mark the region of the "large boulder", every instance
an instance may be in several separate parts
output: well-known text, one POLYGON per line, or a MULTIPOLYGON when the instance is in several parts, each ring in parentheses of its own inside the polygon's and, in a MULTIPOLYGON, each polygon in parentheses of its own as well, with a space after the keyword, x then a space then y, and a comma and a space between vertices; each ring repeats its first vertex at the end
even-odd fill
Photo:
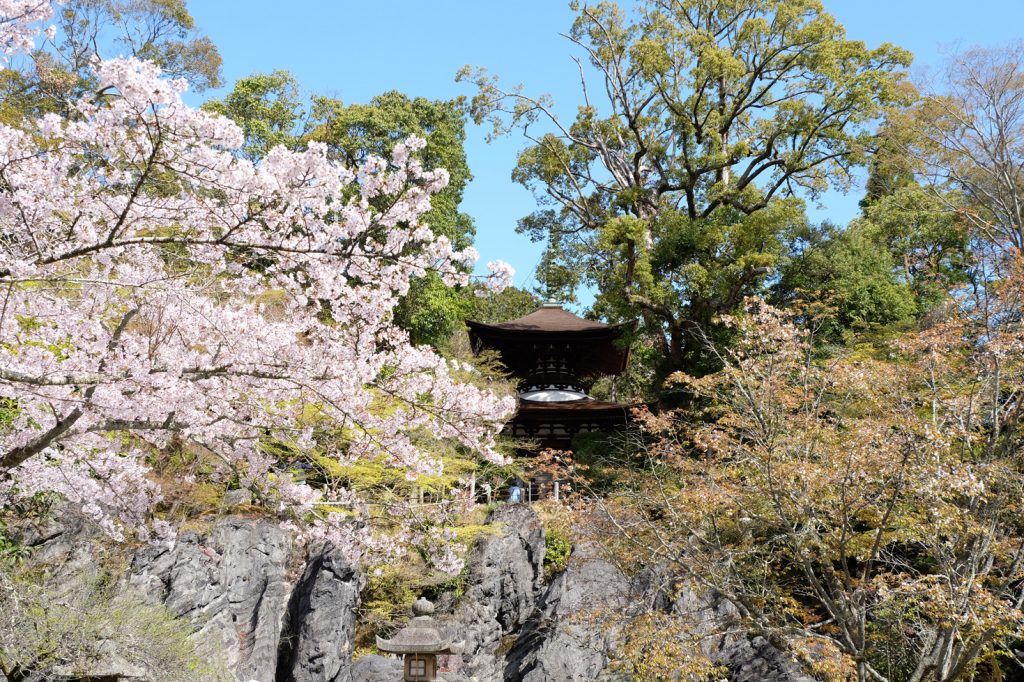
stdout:
POLYGON ((764 638, 745 636, 738 628, 738 614, 734 606, 721 595, 703 588, 684 589, 664 568, 647 567, 629 576, 606 557, 599 545, 593 542, 584 542, 575 546, 566 570, 555 579, 544 594, 539 608, 522 629, 505 659, 503 680, 519 682, 617 680, 630 680, 631 676, 609 670, 610 656, 628 633, 624 630, 631 618, 650 610, 661 610, 688 622, 687 639, 695 636, 708 659, 727 668, 730 682, 811 682, 813 678, 807 675, 798 664, 764 638))
POLYGON ((535 513, 526 505, 510 504, 500 507, 489 515, 487 523, 495 527, 493 534, 484 537, 477 545, 469 560, 470 568, 469 587, 466 591, 466 599, 487 606, 504 631, 510 631, 524 624, 533 612, 543 585, 543 566, 546 549, 543 526, 535 513))
POLYGON ((219 519, 207 533, 189 532, 181 534, 173 549, 146 547, 135 555, 128 582, 167 606, 176 615, 199 624, 201 636, 220 645, 226 665, 243 680, 274 682, 281 631, 291 586, 287 573, 292 544, 288 534, 272 521, 234 517, 219 519))
POLYGON ((387 656, 371 655, 360 658, 352 664, 351 674, 353 682, 392 682, 403 679, 403 661, 396 657, 387 656))
POLYGON ((763 637, 757 636, 726 642, 723 646, 717 661, 728 668, 730 682, 814 682, 815 678, 807 673, 794 661, 763 637))
POLYGON ((504 670, 504 679, 537 682, 556 679, 568 682, 583 682, 597 679, 608 664, 607 654, 617 633, 615 614, 624 614, 631 604, 631 581, 601 555, 600 551, 593 545, 586 544, 575 548, 567 569, 553 580, 543 599, 543 605, 519 635, 507 658, 504 670))
POLYGON ((799 664, 763 637, 746 635, 737 626, 739 614, 735 606, 720 594, 705 588, 684 587, 676 590, 677 596, 671 606, 671 611, 688 621, 690 631, 699 641, 704 654, 713 661, 727 668, 730 682, 813 682, 814 678, 806 673, 799 664))
POLYGON ((339 551, 328 544, 313 554, 292 594, 280 646, 276 678, 278 682, 348 682, 352 681, 351 658, 354 642, 356 610, 364 583, 363 575, 339 551))
MULTIPOLYGON (((31 548, 29 560, 34 569, 44 574, 69 577, 95 571, 98 559, 112 546, 95 523, 87 518, 74 505, 58 505, 52 517, 41 520, 16 522, 10 530, 18 544, 31 548)), ((119 554, 123 553, 120 548, 116 548, 119 554)))
POLYGON ((536 610, 543 587, 543 564, 545 552, 545 541, 543 527, 537 515, 526 505, 510 504, 501 506, 489 515, 487 522, 495 527, 494 533, 485 536, 478 542, 469 559, 469 575, 467 588, 447 621, 452 630, 466 640, 461 673, 469 678, 484 682, 502 680, 504 640, 511 640, 536 610))

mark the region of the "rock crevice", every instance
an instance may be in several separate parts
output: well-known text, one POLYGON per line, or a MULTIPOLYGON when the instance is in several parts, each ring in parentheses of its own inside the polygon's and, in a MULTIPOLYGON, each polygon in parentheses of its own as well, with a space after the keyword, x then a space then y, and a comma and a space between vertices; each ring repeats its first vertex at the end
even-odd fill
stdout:
MULTIPOLYGON (((730 681, 803 682, 811 678, 764 638, 716 634, 734 629, 721 625, 735 619, 729 601, 700 591, 675 590, 669 600, 662 575, 652 568, 630 577, 605 558, 596 544, 577 544, 566 569, 547 584, 544 579, 545 535, 540 519, 527 505, 502 505, 488 517, 491 532, 480 539, 470 554, 466 587, 461 596, 438 600, 437 618, 465 642, 463 655, 449 660, 441 678, 453 682, 583 682, 589 680, 630 678, 609 671, 609 660, 632 613, 651 607, 692 617, 702 631, 704 653, 728 669, 730 681)), ((195 625, 198 636, 216 645, 225 665, 242 682, 390 682, 401 678, 401 662, 395 658, 371 655, 352 662, 357 612, 365 578, 338 550, 329 545, 302 548, 273 520, 225 516, 203 531, 182 532, 174 549, 145 547, 135 552, 124 580, 126 588, 134 589, 195 625)), ((60 575, 70 575, 97 561, 97 536, 88 526, 69 517, 61 521, 65 531, 40 533, 35 556, 60 575)))

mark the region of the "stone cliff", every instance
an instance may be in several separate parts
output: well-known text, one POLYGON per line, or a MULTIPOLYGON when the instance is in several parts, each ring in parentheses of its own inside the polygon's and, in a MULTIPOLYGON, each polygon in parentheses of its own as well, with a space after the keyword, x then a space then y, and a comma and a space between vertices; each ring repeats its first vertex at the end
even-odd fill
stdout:
MULTIPOLYGON (((628 680, 631 676, 610 670, 610 655, 624 633, 616 621, 646 607, 687 614, 707 631, 701 641, 703 652, 727 671, 727 679, 745 682, 811 680, 796 665, 762 638, 716 634, 718 625, 731 619, 730 604, 713 595, 677 589, 669 600, 652 568, 630 577, 603 557, 597 546, 584 543, 575 547, 567 569, 546 584, 544 577, 545 536, 541 522, 528 506, 501 506, 487 519, 496 531, 483 537, 472 551, 465 590, 458 598, 448 595, 438 600, 436 617, 465 639, 464 653, 442 674, 444 679, 459 682, 628 680), (602 619, 580 618, 581 613, 605 613, 602 619)), ((200 531, 182 532, 174 549, 140 548, 131 555, 122 579, 123 585, 167 606, 174 615, 194 623, 198 636, 214 642, 238 680, 266 682, 385 682, 401 679, 401 663, 395 658, 368 655, 352 662, 359 595, 365 583, 362 574, 329 546, 301 548, 273 521, 229 516, 200 531)), ((58 573, 80 571, 89 564, 93 532, 70 516, 59 528, 36 536, 34 559, 58 573)))

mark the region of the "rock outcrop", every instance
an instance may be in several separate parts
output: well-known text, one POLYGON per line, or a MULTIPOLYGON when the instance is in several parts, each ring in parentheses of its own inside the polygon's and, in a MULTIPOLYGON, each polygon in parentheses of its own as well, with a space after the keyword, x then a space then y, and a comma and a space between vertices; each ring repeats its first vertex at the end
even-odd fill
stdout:
POLYGON ((596 548, 587 545, 576 548, 566 570, 555 578, 543 596, 542 608, 528 622, 509 653, 504 670, 504 679, 537 682, 556 679, 568 682, 580 682, 597 679, 608 663, 607 654, 617 633, 617 627, 605 625, 617 614, 624 614, 631 602, 632 583, 613 565, 602 558, 596 548))
POLYGON ((446 679, 468 679, 480 682, 526 682, 612 680, 632 679, 609 669, 610 654, 624 636, 623 623, 646 609, 658 608, 689 620, 701 637, 703 653, 729 671, 729 679, 738 682, 811 682, 798 666, 764 639, 717 633, 734 631, 736 611, 726 599, 703 590, 684 590, 672 601, 667 597, 665 572, 649 568, 629 577, 605 557, 596 543, 585 543, 575 546, 568 567, 547 585, 543 584, 544 534, 536 515, 524 506, 512 505, 500 508, 488 519, 497 525, 496 534, 482 538, 473 555, 468 589, 452 610, 452 625, 466 636, 466 647, 458 677, 450 674, 446 679))
MULTIPOLYGON (((664 589, 672 577, 652 567, 630 576, 606 559, 597 544, 583 542, 575 547, 567 569, 546 585, 544 578, 545 535, 540 519, 527 505, 503 505, 487 519, 493 531, 480 539, 470 555, 466 588, 458 598, 439 599, 437 619, 465 640, 464 653, 446 660, 440 678, 449 682, 576 682, 632 679, 609 669, 610 656, 626 634, 625 625, 634 614, 653 607, 690 620, 706 655, 729 670, 727 678, 736 682, 809 682, 811 678, 764 638, 720 633, 735 632, 735 610, 728 600, 703 590, 664 589)), ((394 657, 366 656, 352 663, 359 595, 365 583, 362 574, 331 546, 298 547, 287 532, 271 520, 232 516, 219 519, 203 531, 181 532, 174 549, 143 547, 130 556, 124 583, 196 625, 198 636, 216 644, 227 667, 243 682, 388 682, 401 679, 402 662, 394 657)), ((103 543, 95 530, 72 514, 34 533, 35 560, 46 564, 55 576, 72 575, 95 561, 103 543)))
MULTIPOLYGON (((133 589, 148 600, 166 605, 172 614, 195 624, 198 637, 220 654, 224 666, 243 682, 350 682, 357 607, 365 577, 330 545, 309 549, 297 546, 288 533, 272 520, 230 516, 218 519, 205 529, 181 532, 173 548, 144 546, 126 557, 127 570, 122 579, 126 589, 133 589)), ((95 528, 70 509, 42 528, 26 528, 22 541, 34 545, 33 559, 58 580, 94 569, 108 544, 95 528)), ((116 653, 96 669, 113 669, 116 653)))
POLYGON ((227 664, 241 679, 274 682, 281 631, 291 586, 287 571, 291 550, 291 539, 278 525, 270 521, 228 517, 218 521, 208 533, 187 532, 181 535, 173 549, 143 548, 135 556, 128 582, 167 606, 176 615, 202 625, 199 633, 210 641, 219 642, 227 664))
POLYGON ((506 505, 499 508, 489 516, 488 523, 494 526, 495 532, 481 539, 472 553, 469 562, 470 570, 467 588, 448 623, 465 641, 462 674, 482 682, 503 680, 503 651, 509 647, 504 641, 514 639, 515 635, 534 613, 543 590, 543 564, 545 552, 545 539, 542 525, 534 512, 524 505, 506 505))
POLYGON ((127 582, 169 607, 174 614, 201 624, 200 635, 219 642, 227 665, 241 679, 262 682, 350 682, 356 611, 365 579, 340 552, 328 545, 317 547, 306 556, 296 550, 288 534, 272 521, 229 517, 219 521, 208 533, 184 533, 172 550, 142 549, 136 556, 127 582), (306 563, 297 581, 289 568, 306 563))
POLYGON ((352 681, 351 660, 355 637, 355 616, 364 582, 363 577, 341 552, 328 545, 320 549, 307 564, 305 571, 295 587, 290 600, 280 646, 276 682, 348 682, 352 681))
POLYGON ((369 655, 361 658, 352 665, 352 676, 353 682, 388 682, 401 680, 403 676, 403 664, 398 658, 375 655, 369 655))
POLYGON ((704 654, 728 670, 730 682, 813 682, 814 678, 804 673, 800 667, 764 638, 759 636, 751 637, 736 632, 735 623, 738 616, 735 606, 722 596, 703 589, 683 589, 671 605, 671 611, 687 620, 690 632, 698 638, 704 654))

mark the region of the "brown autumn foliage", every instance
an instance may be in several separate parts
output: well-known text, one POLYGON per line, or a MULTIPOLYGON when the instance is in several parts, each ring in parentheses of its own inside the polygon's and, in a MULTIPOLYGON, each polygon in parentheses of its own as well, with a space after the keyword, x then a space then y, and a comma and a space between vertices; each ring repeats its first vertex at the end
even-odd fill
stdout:
POLYGON ((1024 261, 1018 255, 1008 278, 953 299, 930 325, 882 347, 863 348, 824 358, 817 355, 812 331, 789 314, 750 299, 744 314, 722 320, 736 329, 737 341, 729 350, 716 350, 723 369, 703 378, 675 375, 703 400, 698 419, 692 413, 642 414, 643 437, 638 447, 646 465, 627 474, 623 490, 602 504, 611 549, 627 562, 666 565, 680 582, 721 593, 735 605, 737 623, 802 657, 822 679, 941 681, 977 678, 1024 633, 1024 461, 1021 456, 1024 385, 1024 261))

